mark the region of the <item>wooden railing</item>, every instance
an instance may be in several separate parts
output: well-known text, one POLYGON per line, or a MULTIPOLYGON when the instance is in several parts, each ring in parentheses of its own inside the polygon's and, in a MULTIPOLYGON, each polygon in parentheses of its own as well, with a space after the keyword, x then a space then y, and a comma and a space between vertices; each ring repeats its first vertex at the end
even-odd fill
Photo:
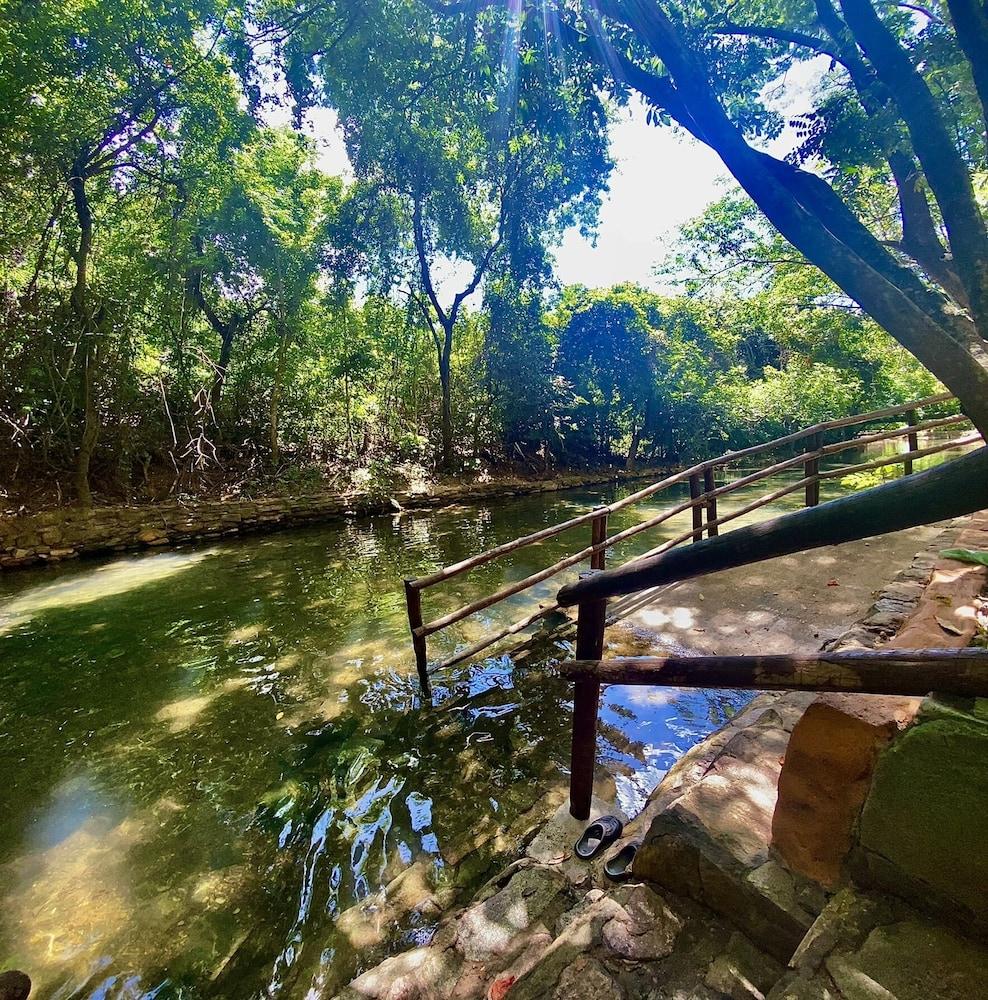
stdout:
POLYGON ((561 669, 574 683, 570 789, 570 813, 580 819, 588 818, 592 796, 600 683, 669 686, 803 690, 922 695, 930 691, 988 697, 988 650, 858 650, 846 653, 775 657, 754 656, 666 657, 601 660, 608 599, 771 558, 912 527, 988 508, 988 448, 982 447, 919 475, 748 526, 690 547, 636 560, 615 570, 594 574, 561 588, 556 598, 562 606, 578 606, 576 660, 561 669))
MULTIPOLYGON (((404 581, 407 610, 418 675, 424 694, 430 694, 430 674, 474 657, 492 645, 521 632, 565 606, 557 600, 497 630, 439 662, 429 665, 427 638, 589 559, 590 570, 604 570, 606 551, 687 511, 692 511, 692 527, 635 558, 634 562, 660 554, 684 542, 717 537, 720 527, 796 491, 804 491, 806 507, 819 505, 822 481, 899 464, 910 474, 914 460, 981 441, 975 432, 919 448, 919 433, 969 423, 963 414, 924 419, 921 410, 954 401, 948 393, 868 413, 823 422, 766 443, 719 456, 675 473, 624 498, 503 544, 422 577, 404 581), (490 594, 430 620, 423 620, 422 592, 483 565, 586 524, 590 524, 590 544, 552 564, 490 594), (685 482, 689 487, 690 497, 637 524, 607 536, 608 516, 685 482), (862 463, 820 471, 821 460, 851 449, 904 436, 908 444, 905 452, 862 463), (802 466, 804 476, 723 515, 718 513, 718 499, 769 477, 802 466), (805 442, 806 449, 717 488, 715 472, 732 464, 805 442), (905 415, 905 425, 826 444, 826 434, 867 423, 884 422, 905 415)), ((578 658, 586 660, 600 659, 607 599, 595 611, 581 611, 577 631, 578 658)))
POLYGON ((579 820, 590 818, 596 745, 596 724, 600 685, 640 685, 666 687, 833 692, 923 697, 930 692, 967 697, 988 697, 988 649, 868 649, 806 655, 686 656, 673 655, 601 660, 594 627, 602 634, 602 623, 585 614, 581 603, 578 634, 584 641, 579 655, 594 657, 565 662, 558 667, 561 675, 575 683, 570 782, 570 813, 579 820), (586 619, 587 629, 579 628, 586 619))

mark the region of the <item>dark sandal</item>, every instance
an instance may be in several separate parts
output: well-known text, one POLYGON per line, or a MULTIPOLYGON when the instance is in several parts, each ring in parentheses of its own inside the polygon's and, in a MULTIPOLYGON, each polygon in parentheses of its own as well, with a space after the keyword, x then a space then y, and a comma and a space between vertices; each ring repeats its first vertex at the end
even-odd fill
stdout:
POLYGON ((575 852, 578 857, 584 860, 592 859, 621 836, 623 829, 623 824, 616 816, 607 815, 598 818, 587 827, 575 846, 575 852))
POLYGON ((641 841, 634 840, 627 843, 606 861, 603 867, 604 872, 612 881, 621 882, 629 880, 632 876, 632 867, 634 860, 641 845, 641 841))

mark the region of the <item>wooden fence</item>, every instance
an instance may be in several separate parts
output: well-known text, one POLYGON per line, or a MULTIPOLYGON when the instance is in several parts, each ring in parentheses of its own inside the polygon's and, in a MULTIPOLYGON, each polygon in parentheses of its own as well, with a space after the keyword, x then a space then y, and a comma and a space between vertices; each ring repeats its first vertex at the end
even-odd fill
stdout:
MULTIPOLYGON (((429 664, 427 638, 588 560, 591 571, 604 569, 606 551, 687 511, 692 511, 692 527, 634 559, 633 563, 687 542, 717 536, 722 526, 786 496, 802 491, 807 508, 820 503, 820 484, 828 480, 896 465, 911 473, 917 459, 982 441, 979 434, 971 432, 921 448, 918 440, 921 432, 970 424, 964 414, 924 417, 922 411, 955 401, 948 393, 889 408, 820 423, 766 443, 719 456, 670 475, 615 502, 513 540, 419 578, 405 580, 406 606, 418 674, 424 694, 430 694, 430 674, 473 658, 495 644, 521 632, 564 607, 558 600, 496 630, 439 662, 429 664), (421 596, 427 590, 488 563, 572 529, 590 524, 589 544, 550 565, 488 595, 425 622, 421 596), (646 520, 609 536, 607 530, 609 515, 684 483, 689 487, 689 498, 672 504, 646 520), (801 466, 802 477, 722 515, 717 511, 720 498, 772 476, 801 466), (906 451, 866 462, 821 470, 820 461, 850 449, 901 438, 907 441, 906 451), (798 452, 717 487, 717 472, 738 462, 790 448, 798 452), (905 424, 827 443, 826 435, 869 423, 888 423, 904 416, 905 424)), ((607 601, 600 601, 597 610, 581 615, 577 628, 578 657, 585 660, 600 659, 607 601)))

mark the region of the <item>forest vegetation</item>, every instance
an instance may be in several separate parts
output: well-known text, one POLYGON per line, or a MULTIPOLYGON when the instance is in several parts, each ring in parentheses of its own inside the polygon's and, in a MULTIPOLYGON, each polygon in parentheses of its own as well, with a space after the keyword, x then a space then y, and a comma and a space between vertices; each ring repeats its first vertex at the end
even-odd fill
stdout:
POLYGON ((920 5, 862 0, 652 4, 610 0, 591 5, 395 0, 231 3, 226 0, 0 0, 0 503, 134 499, 285 483, 385 486, 404 478, 443 473, 684 462, 770 438, 816 420, 908 400, 948 385, 982 427, 988 400, 988 242, 985 231, 988 17, 975 0, 920 5), (570 226, 592 234, 613 166, 606 131, 616 109, 634 99, 647 103, 649 125, 676 128, 715 148, 740 184, 682 229, 661 267, 663 294, 629 284, 604 289, 559 285, 553 254, 570 226), (769 99, 794 63, 811 60, 817 69, 813 112, 787 123, 769 99), (299 128, 314 107, 335 113, 351 164, 344 177, 326 173, 315 141, 299 128), (784 159, 764 151, 787 127, 795 140, 784 159))

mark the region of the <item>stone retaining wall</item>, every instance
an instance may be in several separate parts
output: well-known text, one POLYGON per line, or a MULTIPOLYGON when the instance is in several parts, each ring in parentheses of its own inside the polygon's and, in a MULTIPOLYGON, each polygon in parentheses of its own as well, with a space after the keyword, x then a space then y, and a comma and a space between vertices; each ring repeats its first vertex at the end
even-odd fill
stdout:
POLYGON ((75 507, 12 517, 0 517, 0 570, 108 552, 163 546, 242 533, 265 531, 326 521, 341 517, 392 513, 404 508, 423 508, 496 496, 532 494, 644 477, 649 474, 610 471, 606 473, 558 476, 550 480, 502 480, 492 483, 439 485, 427 493, 396 493, 392 496, 344 495, 323 493, 224 501, 171 501, 153 505, 98 507, 87 510, 75 507))

